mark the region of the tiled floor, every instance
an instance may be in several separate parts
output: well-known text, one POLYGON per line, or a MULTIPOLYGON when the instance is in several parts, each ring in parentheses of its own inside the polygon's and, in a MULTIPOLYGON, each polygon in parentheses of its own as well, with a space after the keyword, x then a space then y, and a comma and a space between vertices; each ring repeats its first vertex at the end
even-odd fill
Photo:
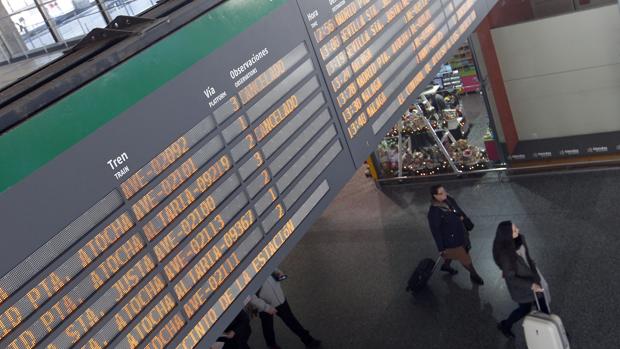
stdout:
MULTIPOLYGON (((619 264, 620 188, 617 184, 620 171, 552 175, 447 183, 447 187, 476 223, 472 236, 474 262, 487 284, 473 288, 463 268, 453 279, 438 273, 431 279, 428 290, 416 297, 404 292, 406 280, 419 259, 436 256, 436 250, 427 227, 428 190, 426 185, 390 187, 381 191, 359 171, 281 266, 290 275, 284 286, 293 310, 311 333, 324 342, 324 348, 431 348, 454 349, 479 348, 525 348, 521 326, 515 326, 516 341, 508 341, 495 329, 495 323, 506 316, 515 306, 509 297, 503 280, 491 257, 491 246, 496 226, 502 220, 513 220, 527 237, 533 255, 549 283, 552 296, 551 309, 562 317, 572 339, 571 348, 602 349, 619 347, 620 327, 616 322, 620 315, 620 276, 617 270, 619 264)), ((276 330, 280 346, 285 349, 303 348, 302 343, 276 319, 276 330)), ((252 321, 251 348, 264 348, 259 319, 252 321)))

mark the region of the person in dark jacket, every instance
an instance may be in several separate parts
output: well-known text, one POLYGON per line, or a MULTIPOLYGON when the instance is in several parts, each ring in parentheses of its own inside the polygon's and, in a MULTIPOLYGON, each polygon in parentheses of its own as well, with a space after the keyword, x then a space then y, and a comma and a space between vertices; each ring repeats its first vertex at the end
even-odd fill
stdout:
POLYGON ((470 273, 470 278, 473 283, 483 285, 483 280, 474 268, 471 258, 468 252, 470 246, 468 234, 464 224, 465 220, 471 222, 453 198, 449 197, 445 189, 442 185, 433 185, 431 189, 432 202, 428 214, 429 225, 437 247, 440 254, 444 260, 441 270, 449 273, 453 275, 458 272, 450 265, 453 259, 458 260, 470 273))
POLYGON ((541 277, 535 262, 531 257, 524 236, 519 233, 519 228, 510 221, 503 221, 498 226, 493 245, 493 257, 495 262, 501 270, 511 297, 514 301, 518 303, 518 307, 511 313, 507 319, 501 321, 498 325, 498 329, 508 338, 514 338, 515 336, 511 329, 514 324, 523 318, 530 312, 535 301, 534 294, 537 296, 542 311, 549 314, 549 311, 543 295, 544 290, 541 286, 541 277))
POLYGON ((236 349, 251 349, 248 345, 248 341, 251 334, 250 320, 248 314, 242 309, 227 327, 224 333, 211 348, 236 349))
POLYGON ((440 94, 434 94, 434 95, 431 100, 431 103, 435 109, 437 113, 441 115, 441 112, 446 109, 447 109, 447 105, 444 98, 445 97, 440 94))

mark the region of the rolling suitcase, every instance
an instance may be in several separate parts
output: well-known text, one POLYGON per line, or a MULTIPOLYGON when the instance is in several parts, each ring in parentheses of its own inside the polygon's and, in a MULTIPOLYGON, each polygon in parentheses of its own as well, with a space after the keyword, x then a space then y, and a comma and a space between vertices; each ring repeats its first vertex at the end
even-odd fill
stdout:
POLYGON ((439 264, 441 256, 435 261, 431 260, 433 259, 427 258, 423 259, 418 265, 413 273, 409 279, 406 289, 406 291, 414 293, 419 291, 423 289, 439 264))
POLYGON ((528 349, 569 349, 570 347, 564 326, 559 316, 552 314, 547 314, 540 311, 540 304, 535 294, 537 309, 526 316, 523 322, 523 326, 528 349))

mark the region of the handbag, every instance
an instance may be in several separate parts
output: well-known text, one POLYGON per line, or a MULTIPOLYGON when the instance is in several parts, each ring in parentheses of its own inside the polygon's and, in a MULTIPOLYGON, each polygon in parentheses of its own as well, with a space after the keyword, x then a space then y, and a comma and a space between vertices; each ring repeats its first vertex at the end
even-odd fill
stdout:
POLYGON ((451 210, 455 213, 464 217, 462 221, 463 224, 466 231, 472 231, 474 227, 474 223, 465 214, 460 208, 454 199, 450 197, 448 197, 447 203, 451 210))
POLYGON ((466 216, 463 220, 463 224, 465 228, 468 232, 474 229, 474 223, 467 217, 466 216))

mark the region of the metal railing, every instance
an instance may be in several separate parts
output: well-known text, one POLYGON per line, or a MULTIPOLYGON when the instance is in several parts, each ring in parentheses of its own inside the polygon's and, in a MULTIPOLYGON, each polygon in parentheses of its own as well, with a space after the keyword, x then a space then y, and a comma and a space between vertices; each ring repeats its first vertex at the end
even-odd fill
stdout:
POLYGON ((419 182, 425 183, 447 179, 477 179, 481 175, 493 173, 497 174, 497 180, 500 181, 514 177, 519 177, 549 175, 567 173, 585 173, 607 171, 620 171, 620 160, 612 159, 602 160, 579 161, 567 163, 549 164, 543 164, 526 166, 510 167, 503 163, 498 167, 487 169, 448 173, 437 174, 430 176, 415 177, 405 176, 379 179, 376 181, 380 184, 414 183, 419 182))

